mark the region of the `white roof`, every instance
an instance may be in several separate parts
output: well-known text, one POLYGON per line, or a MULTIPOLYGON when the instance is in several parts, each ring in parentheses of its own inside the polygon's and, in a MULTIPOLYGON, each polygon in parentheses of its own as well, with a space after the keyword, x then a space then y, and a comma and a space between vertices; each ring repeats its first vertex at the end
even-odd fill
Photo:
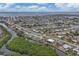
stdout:
POLYGON ((63 36, 58 36, 60 38, 63 36))
POLYGON ((66 30, 68 29, 63 29, 66 30))
POLYGON ((73 48, 69 45, 65 44, 62 46, 67 49, 68 48, 73 48))
POLYGON ((52 42, 53 44, 54 40, 53 39, 49 39, 46 41, 52 42))

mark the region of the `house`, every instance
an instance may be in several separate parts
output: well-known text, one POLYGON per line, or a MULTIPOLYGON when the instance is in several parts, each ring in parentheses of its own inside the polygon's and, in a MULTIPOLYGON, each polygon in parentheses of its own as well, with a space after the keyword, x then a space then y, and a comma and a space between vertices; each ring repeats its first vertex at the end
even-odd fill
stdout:
POLYGON ((58 35, 58 38, 62 38, 63 36, 58 35))
POLYGON ((0 29, 0 37, 2 37, 3 33, 0 29))
POLYGON ((55 40, 51 39, 47 39, 47 42, 50 43, 54 43, 55 40))
POLYGON ((67 44, 64 44, 63 47, 65 49, 71 48, 70 49, 73 47, 67 44))
POLYGON ((75 48, 72 50, 77 51, 77 54, 79 54, 79 48, 75 48))

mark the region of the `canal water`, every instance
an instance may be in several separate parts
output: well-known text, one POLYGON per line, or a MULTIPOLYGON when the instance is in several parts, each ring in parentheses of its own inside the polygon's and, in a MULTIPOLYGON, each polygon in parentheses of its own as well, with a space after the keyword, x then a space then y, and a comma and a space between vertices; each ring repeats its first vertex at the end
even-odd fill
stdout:
POLYGON ((1 51, 3 55, 9 55, 14 51, 11 51, 6 48, 6 44, 8 44, 13 38, 17 36, 15 31, 12 30, 12 28, 6 26, 5 24, 1 23, 0 24, 1 25, 6 28, 9 33, 10 31, 10 33, 12 36, 10 40, 5 44, 4 44, 0 50, 0 53, 1 51))

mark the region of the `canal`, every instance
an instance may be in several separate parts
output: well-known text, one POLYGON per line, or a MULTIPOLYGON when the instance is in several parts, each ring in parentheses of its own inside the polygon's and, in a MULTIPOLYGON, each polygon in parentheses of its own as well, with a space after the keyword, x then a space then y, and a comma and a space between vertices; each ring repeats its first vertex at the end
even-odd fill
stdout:
POLYGON ((3 23, 0 23, 0 25, 1 25, 6 28, 8 32, 12 35, 11 39, 5 44, 4 44, 0 50, 0 53, 1 51, 3 55, 9 55, 14 51, 11 51, 6 48, 6 44, 8 44, 13 38, 17 36, 15 31, 12 30, 12 28, 8 27, 3 23))

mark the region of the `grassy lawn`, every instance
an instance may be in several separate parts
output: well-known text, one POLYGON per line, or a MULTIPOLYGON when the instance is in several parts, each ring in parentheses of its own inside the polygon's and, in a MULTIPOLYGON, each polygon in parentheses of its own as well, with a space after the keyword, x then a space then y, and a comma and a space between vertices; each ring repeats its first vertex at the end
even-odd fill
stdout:
POLYGON ((45 45, 38 44, 29 42, 29 41, 22 37, 17 37, 13 39, 7 46, 7 48, 13 51, 18 52, 22 54, 24 54, 34 56, 57 56, 57 55, 56 51, 52 50, 52 49, 45 45))
POLYGON ((0 28, 3 32, 3 34, 0 38, 0 49, 3 45, 4 44, 11 38, 11 37, 10 33, 2 26, 0 26, 0 28))

